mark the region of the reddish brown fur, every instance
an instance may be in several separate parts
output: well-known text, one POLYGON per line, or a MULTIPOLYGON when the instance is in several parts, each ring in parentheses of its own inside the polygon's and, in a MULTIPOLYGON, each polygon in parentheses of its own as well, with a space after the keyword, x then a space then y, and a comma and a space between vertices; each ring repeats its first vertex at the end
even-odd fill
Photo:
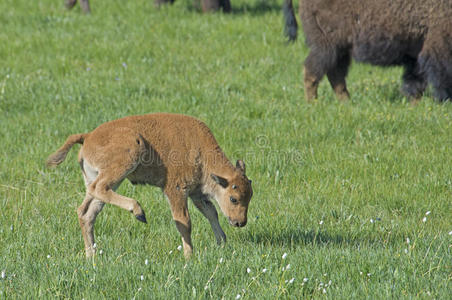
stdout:
POLYGON ((67 153, 75 143, 83 144, 79 153, 79 162, 82 168, 87 190, 85 199, 78 210, 79 220, 85 243, 86 256, 91 256, 94 252, 94 240, 93 227, 96 217, 105 203, 113 204, 132 212, 139 221, 147 222, 144 213, 139 203, 133 199, 115 193, 116 189, 126 177, 134 184, 150 184, 162 188, 169 201, 174 221, 182 237, 185 257, 189 257, 192 252, 191 233, 191 225, 187 202, 187 197, 191 198, 196 206, 210 222, 218 243, 225 241, 226 237, 218 222, 218 216, 214 205, 208 199, 215 198, 224 214, 228 217, 231 225, 242 227, 246 224, 248 205, 252 195, 251 181, 246 177, 244 163, 238 160, 235 168, 225 156, 208 127, 200 121, 191 117, 175 114, 158 113, 139 116, 131 116, 105 123, 89 133, 69 136, 64 145, 48 158, 47 165, 59 165, 65 158, 67 153))

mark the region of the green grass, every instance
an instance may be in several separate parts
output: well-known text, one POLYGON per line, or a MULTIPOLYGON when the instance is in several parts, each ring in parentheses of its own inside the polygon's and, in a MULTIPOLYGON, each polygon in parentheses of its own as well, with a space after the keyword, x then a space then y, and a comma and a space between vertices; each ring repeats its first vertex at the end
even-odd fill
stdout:
POLYGON ((409 298, 450 299, 452 287, 452 104, 438 104, 428 96, 414 107, 399 93, 401 71, 354 64, 348 79, 352 101, 337 103, 325 79, 321 84, 318 101, 307 103, 303 95, 301 66, 308 51, 301 36, 295 44, 287 45, 282 34, 282 15, 277 2, 232 0, 234 14, 200 14, 187 0, 159 10, 149 1, 91 0, 93 15, 81 15, 79 7, 68 13, 60 1, 1 0, 0 8, 0 271, 4 271, 4 278, 0 278, 0 299, 31 298, 56 298, 95 299, 104 298, 175 299, 194 298, 235 299, 239 293, 243 299, 306 298, 354 299, 409 298), (64 164, 53 170, 44 167, 45 158, 63 143, 68 134, 90 131, 103 122, 124 116, 159 111, 185 113, 202 119, 211 128, 225 152, 232 159, 244 158, 254 189, 247 226, 241 229, 232 228, 222 215, 220 222, 228 237, 226 247, 218 247, 207 221, 190 205, 193 228, 194 256, 187 263, 177 248, 181 243, 166 201, 157 187, 135 187, 125 182, 118 191, 138 200, 147 214, 149 225, 138 223, 132 215, 115 207, 106 207, 96 221, 97 246, 103 253, 88 261, 84 259, 83 243, 75 211, 83 199, 84 188, 74 149, 64 164))

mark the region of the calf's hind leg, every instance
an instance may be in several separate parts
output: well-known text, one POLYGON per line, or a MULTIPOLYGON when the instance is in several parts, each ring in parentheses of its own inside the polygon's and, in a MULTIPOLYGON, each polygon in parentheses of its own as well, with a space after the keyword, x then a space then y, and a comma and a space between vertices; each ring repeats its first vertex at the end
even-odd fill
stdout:
POLYGON ((100 171, 98 176, 95 181, 88 186, 88 193, 93 197, 103 202, 115 205, 128 211, 133 213, 137 220, 142 222, 147 223, 145 215, 139 203, 134 199, 117 194, 114 190, 119 186, 122 181, 128 174, 128 172, 125 172, 119 175, 110 174, 100 171))
POLYGON ((184 192, 179 189, 175 187, 167 187, 163 190, 168 199, 169 203, 171 207, 172 216, 175 223, 176 227, 180 234, 182 239, 183 247, 184 251, 184 255, 186 259, 190 258, 193 251, 193 248, 191 240, 191 222, 187 202, 187 197, 184 192))
POLYGON ((101 211, 105 204, 102 201, 95 199, 87 193, 86 197, 82 204, 78 209, 78 215, 79 223, 81 228, 82 234, 84 240, 86 257, 90 257, 94 255, 95 251, 94 246, 94 224, 97 216, 101 211))

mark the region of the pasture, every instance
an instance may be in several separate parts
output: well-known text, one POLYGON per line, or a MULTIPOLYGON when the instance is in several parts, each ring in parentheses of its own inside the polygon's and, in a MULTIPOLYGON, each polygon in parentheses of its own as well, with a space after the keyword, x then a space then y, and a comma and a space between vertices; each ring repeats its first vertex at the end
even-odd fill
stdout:
POLYGON ((399 92, 401 68, 386 69, 354 64, 347 79, 351 100, 343 103, 336 101, 326 79, 320 84, 318 101, 305 102, 302 83, 302 63, 308 52, 301 32, 295 44, 287 44, 283 36, 282 1, 232 0, 232 14, 202 14, 187 0, 177 0, 174 5, 157 9, 151 1, 91 0, 92 15, 82 15, 79 5, 73 11, 65 11, 62 0, 1 0, 0 8, 0 299, 33 298, 120 299, 299 299, 304 298, 353 299, 414 298, 449 299, 452 289, 452 104, 433 101, 430 88, 418 105, 413 105, 399 92), (74 147, 63 164, 54 170, 45 167, 46 157, 61 145, 69 134, 91 131, 101 123, 124 116, 152 112, 184 113, 201 119, 210 127, 223 150, 231 160, 244 159, 254 190, 248 213, 248 224, 243 228, 232 228, 220 212, 220 222, 228 238, 225 247, 218 247, 208 221, 190 204, 194 253, 188 262, 178 248, 182 241, 172 221, 169 205, 159 189, 124 182, 118 192, 139 201, 146 213, 148 225, 138 222, 129 212, 107 205, 98 217, 95 228, 97 255, 86 261, 76 211, 84 196, 84 186, 74 147))

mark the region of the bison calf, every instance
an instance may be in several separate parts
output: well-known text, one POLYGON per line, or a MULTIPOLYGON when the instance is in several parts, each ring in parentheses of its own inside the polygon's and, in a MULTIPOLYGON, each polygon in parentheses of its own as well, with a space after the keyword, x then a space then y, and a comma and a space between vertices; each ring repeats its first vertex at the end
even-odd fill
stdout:
POLYGON ((102 209, 105 203, 116 205, 132 213, 138 220, 146 223, 145 214, 137 200, 120 195, 114 192, 126 177, 133 184, 148 184, 160 187, 167 197, 176 226, 182 237, 184 255, 188 258, 192 252, 190 215, 188 211, 187 198, 191 198, 194 204, 209 221, 218 244, 226 241, 226 237, 219 223, 216 208, 209 199, 214 198, 231 225, 242 228, 247 222, 247 212, 252 193, 251 181, 245 175, 245 164, 239 159, 234 167, 222 151, 208 127, 197 119, 185 115, 158 113, 139 116, 132 116, 104 123, 90 133, 70 135, 64 145, 48 158, 47 163, 50 167, 62 163, 71 148, 76 143, 82 144, 78 157, 86 187, 86 197, 78 209, 78 216, 85 245, 86 257, 94 255, 94 235, 93 228, 96 217, 102 209))
MULTIPOLYGON (((340 100, 349 98, 345 80, 352 57, 357 61, 382 66, 404 66, 402 92, 409 97, 417 98, 422 96, 428 82, 432 85, 436 99, 445 100, 452 99, 452 0, 300 0, 300 13, 307 44, 311 49, 304 63, 304 76, 305 92, 307 100, 316 98, 319 81, 326 74, 336 95, 340 100)), ((295 30, 292 19, 288 18, 286 26, 295 30)), ((289 8, 293 10, 291 1, 286 1, 289 8)))

